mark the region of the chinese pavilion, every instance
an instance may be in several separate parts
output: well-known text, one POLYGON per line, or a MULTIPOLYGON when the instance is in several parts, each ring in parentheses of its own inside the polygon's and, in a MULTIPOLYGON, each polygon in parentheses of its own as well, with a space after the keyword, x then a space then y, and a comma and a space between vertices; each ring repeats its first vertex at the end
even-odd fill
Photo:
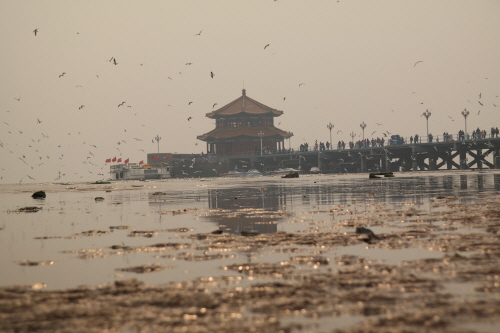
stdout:
POLYGON ((219 155, 249 155, 261 152, 261 146, 264 151, 272 152, 285 149, 284 140, 294 135, 290 132, 286 132, 274 126, 274 118, 283 114, 283 112, 267 106, 247 96, 246 97, 246 89, 242 89, 242 96, 215 111, 206 114, 207 118, 215 119, 215 129, 196 138, 207 143, 207 153, 219 155))

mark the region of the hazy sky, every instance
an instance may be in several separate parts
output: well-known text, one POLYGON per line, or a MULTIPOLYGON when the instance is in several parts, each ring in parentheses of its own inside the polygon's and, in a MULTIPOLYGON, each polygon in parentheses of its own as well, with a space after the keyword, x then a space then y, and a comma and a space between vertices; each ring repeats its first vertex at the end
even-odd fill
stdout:
POLYGON ((274 121, 277 127, 294 133, 290 143, 296 148, 301 142, 329 141, 328 122, 334 123, 333 141, 349 141, 351 131, 361 138, 360 122, 366 122, 365 137, 376 137, 387 131, 405 136, 426 134, 426 121, 420 114, 430 109, 429 131, 435 135, 454 134, 464 127, 463 108, 471 111, 467 121, 468 130, 500 125, 500 1, 404 1, 300 0, 98 1, 32 1, 2 0, 0 4, 0 133, 1 183, 33 182, 52 181, 64 174, 59 181, 97 180, 108 177, 109 166, 104 163, 106 158, 119 157, 135 162, 146 159, 146 152, 156 152, 157 146, 151 140, 159 134, 161 152, 198 153, 206 150, 206 144, 195 138, 216 126, 205 114, 238 98, 244 85, 249 97, 285 113, 274 121), (109 61, 113 56, 118 64, 109 61))

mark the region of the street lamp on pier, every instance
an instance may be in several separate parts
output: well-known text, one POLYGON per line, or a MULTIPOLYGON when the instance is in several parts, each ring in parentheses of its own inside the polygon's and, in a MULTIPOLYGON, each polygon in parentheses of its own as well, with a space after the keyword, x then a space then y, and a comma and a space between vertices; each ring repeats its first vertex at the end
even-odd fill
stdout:
POLYGON ((154 138, 157 143, 158 147, 158 155, 159 153, 159 143, 161 139, 161 136, 160 138, 158 134, 155 138, 154 138))
POLYGON ((364 141, 364 131, 367 125, 364 123, 364 120, 360 125, 361 129, 362 127, 363 137, 363 143, 364 141))
POLYGON ((332 135, 331 132, 334 127, 334 125, 330 122, 327 126, 328 130, 329 128, 330 134, 330 147, 334 146, 333 145, 332 139, 332 135))
POLYGON ((355 143, 354 142, 354 137, 357 135, 353 132, 350 133, 351 138, 351 142, 355 143))
POLYGON ((260 137, 260 154, 262 157, 263 153, 263 148, 262 141, 264 134, 264 132, 260 131, 256 134, 260 137))
POLYGON ((422 114, 426 119, 427 129, 427 142, 429 142, 429 136, 428 123, 428 119, 431 115, 431 112, 427 110, 422 114))
POLYGON ((464 136, 467 140, 468 137, 467 130, 467 116, 468 116, 470 112, 468 110, 464 109, 461 113, 464 117, 465 121, 465 132, 464 136))

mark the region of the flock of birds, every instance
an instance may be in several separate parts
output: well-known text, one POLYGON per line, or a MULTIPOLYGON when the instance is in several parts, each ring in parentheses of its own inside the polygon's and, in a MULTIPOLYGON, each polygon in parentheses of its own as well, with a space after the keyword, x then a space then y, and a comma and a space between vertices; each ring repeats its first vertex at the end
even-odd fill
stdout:
MULTIPOLYGON (((50 155, 41 153, 44 149, 39 144, 45 140, 49 140, 49 136, 42 132, 40 137, 35 137, 31 138, 31 143, 28 148, 34 149, 33 154, 39 162, 33 163, 34 157, 29 164, 26 152, 18 158, 33 170, 38 167, 44 164, 44 160, 50 159, 50 155)), ((109 167, 101 161, 95 161, 97 145, 93 144, 88 144, 83 140, 82 145, 89 146, 89 150, 85 160, 81 163, 92 165, 95 171, 87 170, 91 174, 95 174, 104 177, 104 168, 109 167)), ((117 141, 116 153, 123 156, 121 149, 128 142, 124 140, 117 141)), ((116 67, 119 63, 114 55, 106 61, 116 67)), ((133 107, 123 100, 116 104, 118 108, 126 107, 131 108, 133 107)), ((66 175, 66 172, 58 170, 57 175, 53 180, 59 180, 66 175)), ((66 71, 58 73, 58 78, 62 80, 66 79, 68 75, 66 71)), ((36 124, 42 126, 45 124, 42 119, 36 117, 36 124)), ((268 43, 262 47, 266 52, 273 47, 268 43)), ((478 104, 482 107, 484 106, 481 93, 479 95, 478 104)), ((40 30, 37 28, 32 31, 35 37, 39 36, 40 30)), ((83 103, 78 105, 78 110, 81 111, 87 106, 83 103)), ((215 79, 215 72, 210 70, 209 75, 211 79, 215 79)), ((200 30, 198 33, 194 34, 196 38, 202 36, 203 30, 200 30)), ((389 131, 379 132, 385 137, 391 134, 389 131)), ((14 97, 17 102, 22 103, 22 96, 14 97)), ((32 175, 26 174, 25 177, 31 180, 36 180, 32 175)), ((420 60, 414 63, 414 68, 425 61, 420 60)), ((193 115, 190 115, 185 118, 190 123, 193 119, 193 115)), ((141 138, 136 137, 131 138, 137 142, 144 141, 141 138)), ((61 154, 56 157, 61 160, 65 159, 65 154, 61 154)), ((298 82, 299 89, 307 84, 303 82, 298 82)), ((7 148, 5 143, 0 141, 0 148, 7 148)), ((186 62, 185 66, 192 66, 193 62, 186 62)), ((214 110, 218 103, 211 104, 214 110)), ((188 106, 193 105, 194 101, 189 101, 188 106)), ((12 130, 7 130, 7 134, 13 134, 12 130)), ((372 131, 371 136, 375 135, 378 131, 372 131)), ((8 153, 16 154, 11 148, 8 153)), ((83 85, 76 85, 77 88, 83 88, 83 85)), ((18 130, 21 136, 25 131, 18 130)), ((61 149, 61 143, 55 146, 61 149)), ((287 96, 284 96, 282 101, 286 101, 287 96)), ((3 123, 7 126, 11 125, 4 121, 3 123)), ((382 126, 382 123, 376 123, 377 126, 382 126)), ((481 109, 476 113, 480 116, 481 109)), ((453 117, 449 116, 447 117, 454 121, 453 117)), ((146 153, 144 149, 137 150, 146 153)), ((493 103, 494 108, 499 105, 493 103)), ((340 129, 337 134, 343 133, 340 129)), ((167 107, 173 107, 169 103, 167 107)), ((99 74, 95 76, 99 79, 99 74)), ((151 143, 156 143, 153 139, 151 143)), ((84 176, 80 174, 80 179, 84 176)), ((172 80, 170 76, 167 79, 172 80)), ((126 128, 123 132, 127 132, 126 128)), ((0 179, 4 179, 1 175, 0 179)), ((23 177, 20 182, 25 178, 23 177)), ((389 110, 393 112, 394 110, 389 110)))

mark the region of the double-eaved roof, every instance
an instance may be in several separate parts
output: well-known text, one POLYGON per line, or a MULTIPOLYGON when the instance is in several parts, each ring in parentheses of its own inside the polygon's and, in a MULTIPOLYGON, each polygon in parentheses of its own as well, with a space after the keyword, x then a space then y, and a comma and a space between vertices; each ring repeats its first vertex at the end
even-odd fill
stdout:
POLYGON ((205 134, 198 136, 197 139, 204 141, 216 139, 228 139, 240 137, 244 136, 256 138, 260 137, 257 133, 262 132, 263 134, 262 138, 274 137, 278 136, 279 137, 288 138, 292 136, 291 134, 284 131, 275 127, 240 127, 228 128, 225 127, 221 128, 217 128, 205 134))
POLYGON ((279 110, 269 107, 247 96, 246 95, 246 91, 244 88, 242 91, 242 96, 241 96, 233 101, 215 111, 207 113, 206 117, 214 119, 224 117, 231 116, 244 113, 250 115, 267 115, 275 117, 280 116, 284 112, 279 110))

